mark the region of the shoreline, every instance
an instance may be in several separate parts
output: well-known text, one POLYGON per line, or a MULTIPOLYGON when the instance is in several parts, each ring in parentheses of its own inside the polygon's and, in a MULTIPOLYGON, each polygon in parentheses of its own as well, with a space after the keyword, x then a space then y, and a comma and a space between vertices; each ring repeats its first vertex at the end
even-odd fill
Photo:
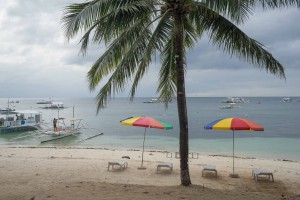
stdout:
MULTIPOLYGON (((116 148, 96 147, 88 147, 68 146, 0 146, 0 149, 7 148, 17 149, 19 148, 28 149, 26 148, 33 149, 84 149, 104 150, 119 151, 133 151, 137 152, 138 151, 142 152, 142 149, 136 148, 116 148)), ((260 158, 261 157, 243 156, 236 156, 235 154, 235 158, 244 159, 249 159, 268 160, 290 162, 300 163, 300 160, 285 159, 277 158, 268 158, 264 157, 260 158)), ((190 154, 195 154, 194 158, 197 154, 200 156, 217 157, 221 157, 232 158, 232 155, 216 154, 205 152, 198 152, 194 151, 189 153, 190 154)), ((145 149, 145 152, 151 152, 170 153, 177 153, 174 151, 156 149, 145 149)))
POLYGON ((168 199, 179 199, 180 195, 188 199, 198 199, 197 195, 205 195, 203 199, 232 199, 237 196, 235 199, 279 199, 283 196, 294 196, 299 195, 300 181, 300 162, 293 162, 246 158, 236 158, 236 170, 240 177, 236 179, 230 178, 228 174, 232 172, 232 157, 199 155, 199 157, 189 160, 190 175, 193 186, 186 188, 180 186, 180 167, 179 159, 166 157, 165 151, 145 151, 144 158, 144 165, 148 168, 144 170, 137 170, 141 162, 141 151, 137 149, 114 149, 55 147, 0 147, 0 160, 1 176, 0 199, 29 199, 33 196, 37 199, 98 199, 102 196, 108 199, 121 199, 125 194, 126 199, 157 199, 153 194, 162 195, 168 199), (263 181, 256 182, 250 174, 254 168, 263 169, 273 171, 275 182, 263 181), (156 174, 156 167, 159 162, 173 162, 174 168, 172 174, 166 173, 156 174), (107 171, 108 162, 124 160, 128 163, 128 168, 122 171, 117 170, 107 171), (201 165, 215 165, 218 171, 218 178, 209 175, 202 177, 201 172, 201 165), (120 194, 119 198, 115 195, 117 190, 120 194), (131 159, 121 159, 126 155, 131 159), (105 187, 109 190, 102 190, 98 188, 105 187), (96 195, 87 198, 92 193, 96 195), (166 190, 169 195, 165 195, 166 190))

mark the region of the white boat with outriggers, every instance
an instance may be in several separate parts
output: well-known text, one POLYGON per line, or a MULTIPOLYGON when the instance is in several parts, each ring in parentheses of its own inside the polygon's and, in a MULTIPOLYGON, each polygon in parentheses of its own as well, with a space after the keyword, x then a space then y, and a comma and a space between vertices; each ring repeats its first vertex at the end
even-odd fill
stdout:
POLYGON ((64 102, 52 102, 52 103, 43 107, 40 108, 47 109, 61 109, 66 108, 63 103, 64 102))
POLYGON ((40 130, 37 132, 41 134, 41 136, 39 138, 41 143, 47 142, 63 138, 76 135, 79 134, 82 127, 81 120, 82 122, 82 119, 76 118, 60 118, 58 119, 57 120, 57 124, 56 128, 54 128, 46 130, 40 130))
POLYGON ((226 99, 221 102, 224 103, 249 103, 249 100, 248 100, 243 97, 227 97, 226 99))
POLYGON ((52 104, 53 101, 49 99, 50 100, 42 100, 36 103, 39 104, 52 104))

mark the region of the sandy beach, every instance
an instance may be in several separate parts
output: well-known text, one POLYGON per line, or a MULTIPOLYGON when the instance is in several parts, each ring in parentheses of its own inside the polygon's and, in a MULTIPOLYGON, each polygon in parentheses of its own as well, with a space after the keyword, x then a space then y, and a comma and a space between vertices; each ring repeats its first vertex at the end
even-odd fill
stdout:
POLYGON ((0 149, 0 199, 6 200, 15 199, 136 199, 242 199, 300 199, 300 161, 258 159, 252 158, 235 158, 236 171, 241 178, 230 178, 228 174, 232 172, 232 158, 228 157, 212 155, 194 155, 189 164, 192 183, 191 187, 180 186, 180 176, 179 159, 170 154, 160 151, 146 151, 144 155, 144 165, 147 170, 137 170, 141 163, 141 151, 134 149, 88 149, 66 148, 27 148, 16 147, 12 148, 4 147, 0 149), (273 171, 275 182, 264 180, 256 182, 251 175, 252 170, 257 168, 273 171), (172 173, 155 173, 158 162, 170 162, 174 164, 174 169, 172 173), (128 163, 128 168, 124 170, 107 170, 108 162, 124 160, 128 163), (218 172, 218 178, 214 177, 213 173, 209 173, 202 177, 201 165, 216 165, 218 172), (127 155, 130 159, 122 157, 127 155))

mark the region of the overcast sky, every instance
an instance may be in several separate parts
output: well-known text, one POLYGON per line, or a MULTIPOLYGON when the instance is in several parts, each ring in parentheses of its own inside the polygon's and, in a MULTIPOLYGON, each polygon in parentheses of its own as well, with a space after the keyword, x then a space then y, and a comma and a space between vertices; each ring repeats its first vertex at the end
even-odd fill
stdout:
MULTIPOLYGON (((62 16, 63 8, 70 3, 84 1, 74 0, 0 0, 0 98, 33 97, 33 98, 48 97, 96 97, 96 92, 90 93, 87 82, 86 75, 91 65, 104 51, 104 46, 92 47, 87 54, 84 58, 79 53, 80 45, 78 45, 78 38, 67 43, 64 37, 60 20, 62 16)), ((286 81, 246 63, 239 61, 211 46, 207 39, 201 40, 195 48, 188 52, 188 70, 186 76, 186 88, 187 96, 205 97, 218 96, 300 96, 300 9, 283 9, 279 10, 257 11, 241 28, 251 37, 262 43, 286 68, 286 81)), ((158 58, 152 65, 151 69, 140 84, 136 96, 143 97, 153 97, 157 96, 155 92, 157 87, 158 71, 160 64, 158 58)), ((128 97, 128 90, 118 96, 128 97)))

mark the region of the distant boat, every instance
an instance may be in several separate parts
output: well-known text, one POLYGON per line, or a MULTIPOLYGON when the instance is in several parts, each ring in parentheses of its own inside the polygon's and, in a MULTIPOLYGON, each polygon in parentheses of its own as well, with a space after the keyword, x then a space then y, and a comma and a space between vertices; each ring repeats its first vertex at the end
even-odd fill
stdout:
POLYGON ((5 113, 6 114, 1 114, 0 117, 0 133, 15 132, 28 131, 37 130, 39 127, 41 120, 41 113, 31 110, 14 110, 16 111, 5 113), (1 115, 3 115, 3 117, 1 117, 1 115))
POLYGON ((286 98, 288 97, 284 98, 281 100, 284 102, 292 102, 292 99, 290 98, 286 98))
POLYGON ((43 100, 39 102, 36 103, 38 104, 52 104, 53 101, 49 99, 50 100, 43 100))
POLYGON ((236 103, 230 103, 224 106, 220 107, 220 109, 227 109, 240 108, 240 106, 237 106, 236 103))
POLYGON ((15 101, 11 100, 13 101, 9 101, 9 103, 19 103, 19 101, 17 100, 15 101))
POLYGON ((63 102, 52 102, 51 104, 46 106, 40 108, 47 109, 61 109, 65 108, 63 102))
POLYGON ((157 99, 152 99, 148 101, 144 101, 143 103, 159 103, 161 102, 157 99))
POLYGON ((0 114, 16 114, 15 111, 15 109, 9 108, 1 109, 0 107, 0 114))
POLYGON ((221 102, 224 103, 249 103, 249 100, 244 99, 246 98, 240 97, 227 97, 226 99, 221 102))
POLYGON ((0 107, 0 114, 4 114, 8 115, 11 114, 15 114, 15 109, 11 108, 10 106, 11 100, 10 102, 8 98, 7 105, 7 107, 3 109, 4 108, 1 109, 0 107))

